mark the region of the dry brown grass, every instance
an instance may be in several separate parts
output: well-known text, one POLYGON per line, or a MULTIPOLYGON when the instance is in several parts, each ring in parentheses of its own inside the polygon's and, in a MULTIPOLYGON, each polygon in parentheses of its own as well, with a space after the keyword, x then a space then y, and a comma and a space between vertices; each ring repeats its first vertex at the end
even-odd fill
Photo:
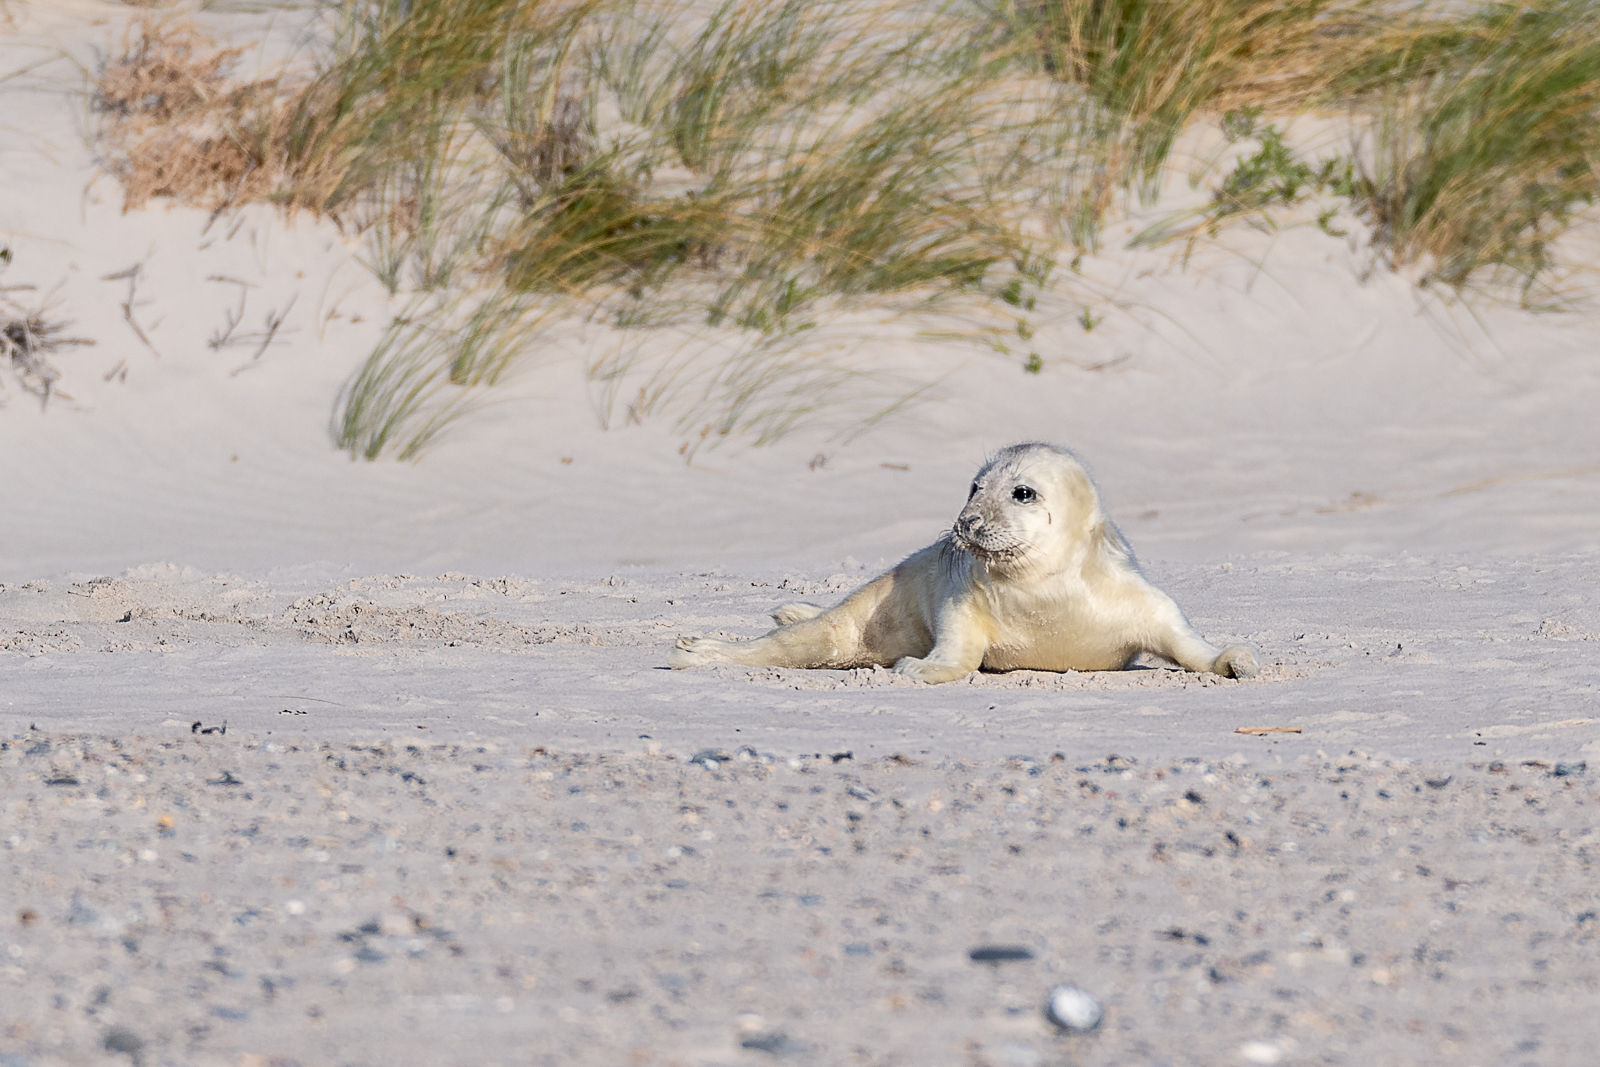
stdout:
POLYGON ((124 185, 124 211, 141 208, 158 196, 212 209, 270 197, 280 192, 285 180, 281 152, 276 149, 284 128, 286 86, 279 78, 239 83, 231 75, 243 48, 221 48, 189 22, 140 18, 124 34, 121 55, 107 62, 100 74, 93 102, 100 117, 99 136, 106 167, 124 185))
MULTIPOLYGON (((0 365, 23 391, 39 399, 41 406, 47 406, 53 396, 66 396, 54 387, 62 374, 46 357, 64 347, 94 345, 94 340, 62 336, 71 323, 49 319, 47 306, 25 308, 2 295, 17 288, 0 287, 0 365)), ((0 405, 4 403, 4 388, 0 388, 0 405)), ((0 387, 4 385, 4 378, 0 376, 0 387)))

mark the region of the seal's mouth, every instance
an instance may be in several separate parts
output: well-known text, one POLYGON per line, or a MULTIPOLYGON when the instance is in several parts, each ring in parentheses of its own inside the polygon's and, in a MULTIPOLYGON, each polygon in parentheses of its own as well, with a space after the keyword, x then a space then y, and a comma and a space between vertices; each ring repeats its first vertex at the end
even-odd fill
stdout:
POLYGON ((1011 537, 997 536, 995 532, 982 527, 974 534, 965 533, 959 523, 952 528, 950 536, 955 546, 987 562, 1007 562, 1016 560, 1026 554, 1028 546, 1023 542, 1011 537))

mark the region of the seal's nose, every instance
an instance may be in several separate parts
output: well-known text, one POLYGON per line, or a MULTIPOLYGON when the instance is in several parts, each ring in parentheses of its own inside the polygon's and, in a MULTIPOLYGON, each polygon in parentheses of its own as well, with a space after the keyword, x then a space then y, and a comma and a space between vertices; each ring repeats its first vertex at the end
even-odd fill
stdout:
POLYGON ((959 516, 956 524, 959 532, 966 536, 970 536, 981 530, 984 524, 982 517, 975 513, 964 513, 959 516))

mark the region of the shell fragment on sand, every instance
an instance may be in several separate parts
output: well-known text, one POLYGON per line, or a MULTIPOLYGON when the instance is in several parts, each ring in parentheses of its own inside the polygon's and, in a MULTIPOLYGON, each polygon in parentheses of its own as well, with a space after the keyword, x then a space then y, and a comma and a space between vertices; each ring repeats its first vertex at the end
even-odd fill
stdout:
POLYGON ((1096 1028, 1103 1019, 1104 1011, 1098 1000, 1088 992, 1070 985, 1056 986, 1051 992, 1046 1009, 1047 1019, 1062 1029, 1079 1032, 1087 1032, 1096 1028))

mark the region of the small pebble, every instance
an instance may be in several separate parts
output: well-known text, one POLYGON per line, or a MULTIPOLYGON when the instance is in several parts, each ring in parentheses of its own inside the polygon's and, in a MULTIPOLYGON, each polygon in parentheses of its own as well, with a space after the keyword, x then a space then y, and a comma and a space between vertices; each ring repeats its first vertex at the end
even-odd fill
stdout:
POLYGON ((787 1035, 779 1030, 774 1032, 754 1034, 741 1040, 740 1044, 741 1048, 760 1051, 775 1055, 784 1053, 789 1045, 789 1040, 787 1035))
POLYGON ((1052 1023, 1064 1029, 1077 1032, 1093 1031, 1102 1021, 1104 1014, 1103 1008, 1097 999, 1089 993, 1074 986, 1064 985, 1053 988, 1051 992, 1045 1013, 1052 1023))
POLYGON ((104 1038, 103 1046, 107 1051, 118 1052, 137 1057, 142 1051, 144 1043, 140 1037, 129 1029, 121 1027, 117 1027, 108 1031, 104 1038))

